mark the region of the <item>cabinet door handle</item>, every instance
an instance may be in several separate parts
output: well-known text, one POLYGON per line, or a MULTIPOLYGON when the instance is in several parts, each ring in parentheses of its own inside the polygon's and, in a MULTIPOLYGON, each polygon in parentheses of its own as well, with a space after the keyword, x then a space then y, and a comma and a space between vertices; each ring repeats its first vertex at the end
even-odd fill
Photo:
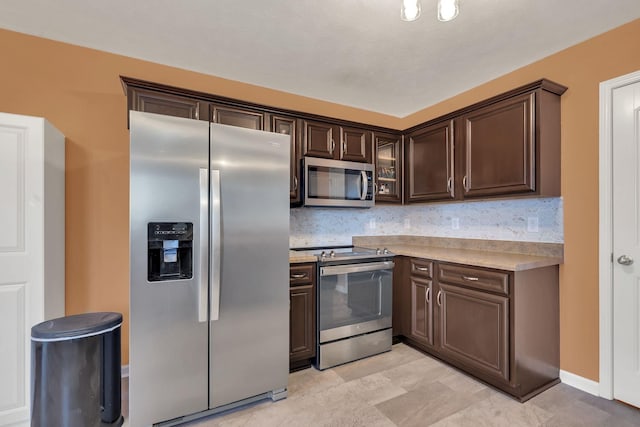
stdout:
POLYGON ((450 176, 447 180, 447 192, 450 193, 452 192, 452 179, 450 176))
POLYGON ((343 153, 346 153, 347 151, 347 145, 346 141, 343 141, 342 144, 342 149, 343 153))
POLYGON ((462 275, 463 280, 470 281, 477 281, 480 279, 477 277, 462 275))
POLYGON ((437 302, 438 306, 441 306, 442 305, 441 298, 441 293, 442 295, 441 291, 438 291, 437 298, 437 302))
POLYGON ((426 294, 425 299, 426 297, 426 302, 429 303, 431 302, 431 288, 427 288, 426 294))
POLYGON ((295 274, 291 274, 290 277, 292 279, 301 279, 309 277, 307 273, 293 273, 295 274))
POLYGON ((297 191, 298 189, 298 180, 297 176, 295 176, 293 177, 294 183, 294 191, 297 191))
POLYGON ((335 149, 335 142, 333 138, 331 140, 331 153, 333 153, 335 149))
POLYGON ((468 180, 466 174, 463 178, 462 183, 463 183, 463 187, 465 191, 469 191, 468 187, 467 186, 467 182, 468 180))
POLYGON ((425 267, 422 267, 416 266, 416 270, 425 272, 429 272, 429 268, 425 267))

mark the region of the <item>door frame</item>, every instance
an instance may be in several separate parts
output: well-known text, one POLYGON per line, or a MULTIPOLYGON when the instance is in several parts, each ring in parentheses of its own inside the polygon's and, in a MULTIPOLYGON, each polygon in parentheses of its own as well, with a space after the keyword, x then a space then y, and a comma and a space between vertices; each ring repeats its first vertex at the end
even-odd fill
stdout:
POLYGON ((613 193, 612 189, 613 177, 612 152, 613 148, 612 129, 612 105, 613 91, 618 88, 640 82, 640 70, 599 83, 600 85, 599 120, 599 263, 599 395, 604 398, 613 399, 613 269, 613 193))

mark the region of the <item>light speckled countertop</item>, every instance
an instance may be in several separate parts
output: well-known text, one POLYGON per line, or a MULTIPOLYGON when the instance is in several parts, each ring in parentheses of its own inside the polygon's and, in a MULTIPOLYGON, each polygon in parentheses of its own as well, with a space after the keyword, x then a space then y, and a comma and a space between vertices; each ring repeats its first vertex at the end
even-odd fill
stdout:
POLYGON ((290 264, 299 263, 316 262, 318 258, 309 251, 295 251, 289 250, 289 260, 290 264))
POLYGON ((563 244, 528 242, 522 242, 476 239, 442 238, 422 236, 363 236, 353 238, 354 245, 372 248, 380 248, 385 247, 395 254, 407 256, 497 269, 511 271, 518 271, 563 264, 563 244))
POLYGON ((563 259, 552 257, 510 253, 494 252, 482 250, 475 250, 452 248, 431 247, 412 245, 388 245, 387 248, 396 255, 402 255, 411 257, 424 258, 444 262, 449 262, 510 271, 519 271, 561 264, 563 259))
MULTIPOLYGON (((563 264, 563 244, 485 240, 474 239, 440 238, 416 236, 362 236, 353 238, 353 245, 371 248, 380 248, 385 247, 397 255, 429 259, 437 261, 471 265, 510 271, 519 271, 563 264)), ((309 251, 289 251, 290 263, 316 262, 317 258, 309 251)))

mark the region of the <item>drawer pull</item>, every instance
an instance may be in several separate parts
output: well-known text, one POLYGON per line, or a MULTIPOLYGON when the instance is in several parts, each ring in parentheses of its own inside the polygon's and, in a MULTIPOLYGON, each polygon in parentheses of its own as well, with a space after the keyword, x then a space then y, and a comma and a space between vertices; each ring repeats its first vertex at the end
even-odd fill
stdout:
POLYGON ((424 272, 429 272, 429 268, 427 267, 421 267, 415 266, 416 270, 424 272))
POLYGON ((426 302, 429 303, 431 302, 431 297, 430 299, 431 292, 431 288, 427 288, 426 295, 426 302))
POLYGON ((437 302, 438 306, 441 306, 442 305, 441 298, 441 293, 442 295, 441 291, 438 291, 437 298, 437 302))
POLYGON ((301 279, 308 278, 308 274, 306 273, 294 273, 296 274, 291 274, 290 277, 292 279, 301 279))
POLYGON ((464 280, 471 281, 477 281, 480 279, 477 277, 462 275, 462 277, 464 280))

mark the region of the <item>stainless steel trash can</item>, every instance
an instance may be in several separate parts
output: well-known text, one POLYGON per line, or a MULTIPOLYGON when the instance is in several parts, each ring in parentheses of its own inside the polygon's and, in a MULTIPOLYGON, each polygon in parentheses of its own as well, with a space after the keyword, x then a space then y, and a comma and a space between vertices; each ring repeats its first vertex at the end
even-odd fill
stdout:
POLYGON ((58 318, 35 325, 31 330, 31 427, 120 427, 124 421, 121 413, 121 331, 122 317, 121 313, 102 312, 75 315, 58 318))

